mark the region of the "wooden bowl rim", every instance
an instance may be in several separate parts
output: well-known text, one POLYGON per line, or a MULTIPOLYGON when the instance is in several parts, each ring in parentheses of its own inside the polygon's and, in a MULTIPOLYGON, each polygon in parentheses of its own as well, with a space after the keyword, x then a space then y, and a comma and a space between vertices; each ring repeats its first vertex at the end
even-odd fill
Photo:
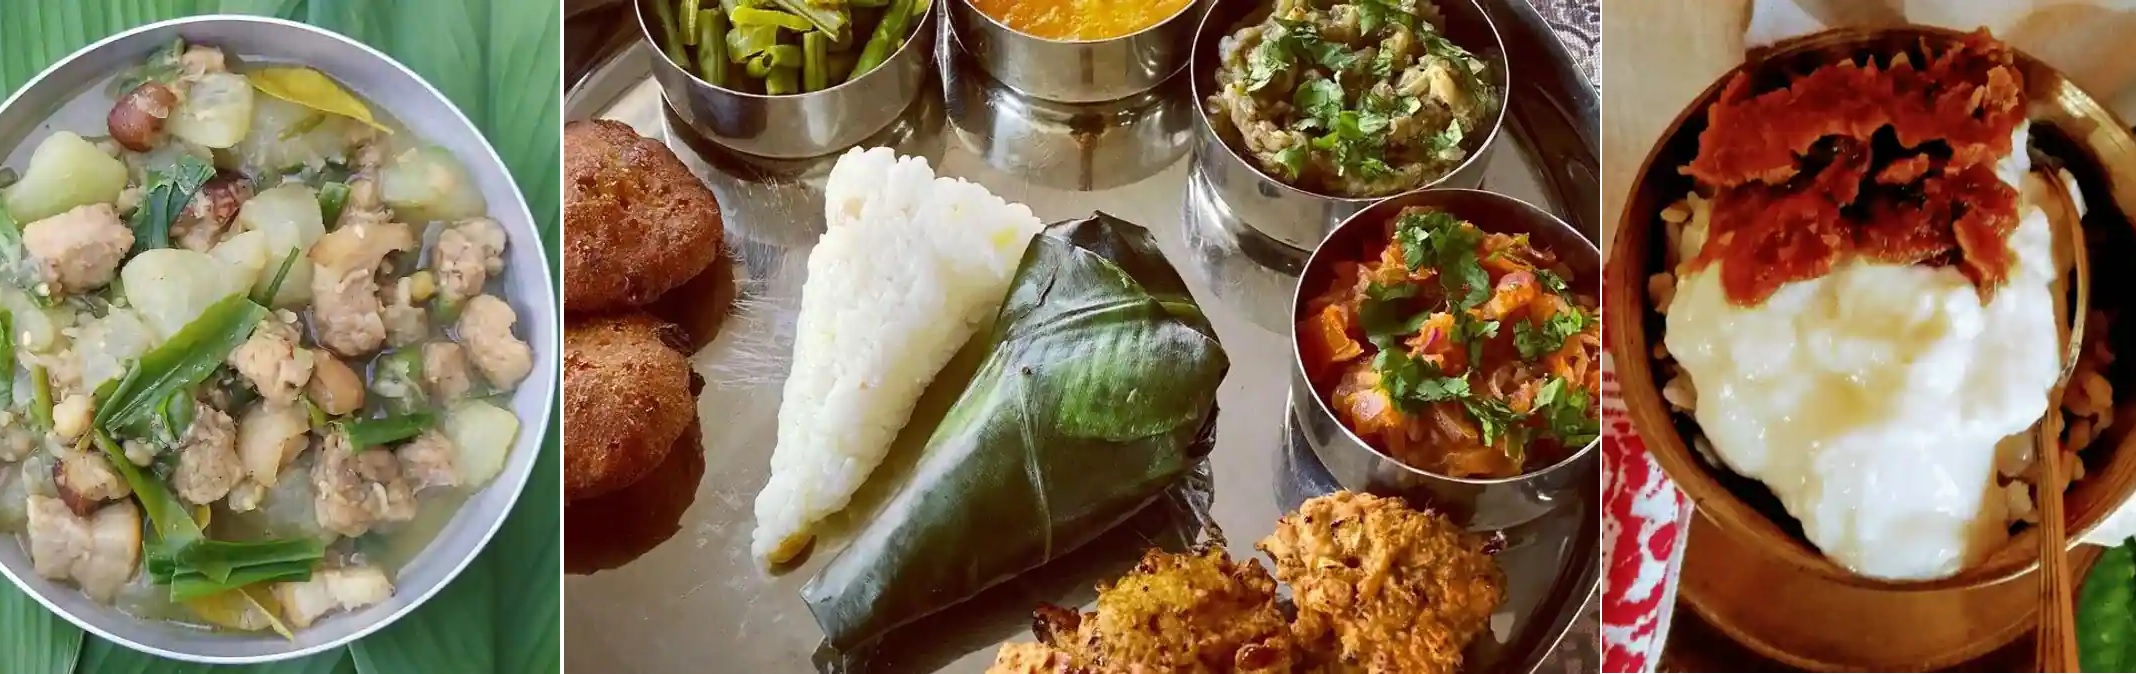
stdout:
MULTIPOLYGON (((1941 46, 1972 33, 1928 26, 1836 27, 1757 50, 1717 79, 1682 110, 1650 148, 1626 194, 1615 237, 1605 258, 1603 313, 1631 318, 1608 321, 1604 334, 1605 349, 1615 363, 1615 374, 1634 430, 1646 441, 1649 453, 1705 517, 1743 542, 1805 572, 1851 586, 1894 592, 1924 592, 1975 588, 2002 582, 2030 573, 2038 567, 2038 554, 2010 559, 2003 551, 2017 545, 2037 549, 2036 531, 2029 527, 2015 535, 1988 558, 1947 577, 1933 580, 1896 581, 1860 575, 1834 562, 1806 540, 1792 534, 1723 485, 1677 430, 1671 409, 1662 401, 1655 378, 1646 324, 1653 312, 1647 305, 1646 280, 1653 270, 1645 252, 1650 249, 1659 207, 1640 212, 1641 196, 1656 166, 1692 120, 1701 120, 1727 83, 1740 73, 1757 72, 1769 64, 1835 47, 1861 49, 1889 42, 1893 37, 1917 39, 1941 46)), ((2012 47, 2017 65, 2030 76, 2045 72, 2081 96, 2081 101, 2112 119, 2112 113, 2054 68, 2012 47)), ((2079 538, 2105 519, 2114 508, 2093 508, 2081 514, 2071 508, 2068 547, 2079 545, 2079 538)), ((2125 502, 2136 484, 2129 484, 2106 496, 2111 503, 2125 502)), ((2115 118, 2112 128, 2125 139, 2130 137, 2128 127, 2115 118)), ((2122 453, 2127 441, 2095 452, 2122 453)), ((2089 196, 2086 202, 2097 203, 2101 196, 2089 196)))

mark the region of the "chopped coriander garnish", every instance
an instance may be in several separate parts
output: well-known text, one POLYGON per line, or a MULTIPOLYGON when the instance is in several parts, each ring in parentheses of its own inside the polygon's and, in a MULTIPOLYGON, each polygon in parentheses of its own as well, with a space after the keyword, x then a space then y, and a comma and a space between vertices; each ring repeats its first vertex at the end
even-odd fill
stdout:
POLYGON ((1561 295, 1567 292, 1568 284, 1563 278, 1554 272, 1546 269, 1535 269, 1533 273, 1536 279, 1548 290, 1561 295))
POLYGON ((1478 257, 1477 249, 1483 237, 1481 230, 1466 225, 1450 214, 1439 211, 1408 211, 1397 220, 1395 237, 1403 247, 1406 262, 1412 270, 1429 266, 1437 270, 1442 286, 1457 309, 1465 310, 1480 305, 1488 299, 1490 292, 1489 276, 1478 257))
POLYGON ((1480 365, 1482 358, 1482 347, 1486 340, 1497 336, 1502 322, 1495 320, 1480 320, 1465 310, 1453 314, 1456 318, 1456 333, 1454 337, 1463 344, 1472 365, 1480 365))
POLYGON ((1536 394, 1532 409, 1545 420, 1549 433, 1568 448, 1585 446, 1599 437, 1599 417, 1589 413, 1590 396, 1583 390, 1570 386, 1564 378, 1553 376, 1536 394))
POLYGON ((1274 158, 1275 162, 1285 170, 1287 179, 1295 179, 1300 175, 1308 159, 1308 151, 1304 145, 1293 145, 1275 153, 1274 158))
POLYGON ((1532 318, 1515 324, 1514 343, 1522 359, 1526 361, 1533 361, 1559 350, 1568 338, 1584 331, 1590 319, 1582 309, 1569 306, 1538 325, 1532 318))
POLYGON ((1360 327, 1364 330, 1369 340, 1384 351, 1397 350, 1404 335, 1415 333, 1429 316, 1430 312, 1411 312, 1405 300, 1415 296, 1417 288, 1411 284, 1384 285, 1372 282, 1366 288, 1358 310, 1360 327))

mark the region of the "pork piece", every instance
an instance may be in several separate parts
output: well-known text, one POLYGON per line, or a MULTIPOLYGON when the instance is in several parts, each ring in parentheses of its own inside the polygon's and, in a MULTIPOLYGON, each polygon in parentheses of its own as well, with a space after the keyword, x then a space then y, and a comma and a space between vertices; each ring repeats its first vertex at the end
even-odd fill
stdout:
POLYGON ((197 79, 201 76, 209 74, 228 72, 225 54, 219 48, 202 45, 189 45, 179 58, 180 74, 182 79, 197 79))
POLYGON ((1276 577, 1290 585, 1298 616, 1291 629, 1303 651, 1359 674, 1452 674, 1461 671, 1462 653, 1469 642, 1486 629, 1491 614, 1504 599, 1505 579, 1480 538, 1466 533, 1442 515, 1410 509, 1398 499, 1351 492, 1340 492, 1310 500, 1278 523, 1277 531, 1257 544, 1274 561, 1276 577))
POLYGON ((272 593, 292 626, 300 629, 309 627, 322 616, 337 610, 352 610, 379 603, 392 596, 394 586, 382 570, 370 565, 353 566, 318 570, 307 581, 278 583, 273 586, 272 593))
POLYGON ((71 443, 87 429, 93 417, 92 401, 90 396, 77 393, 68 393, 53 408, 53 432, 62 443, 71 443))
POLYGON ((357 537, 369 532, 377 523, 404 522, 413 519, 417 505, 412 488, 403 477, 399 460, 391 451, 379 448, 351 449, 345 433, 330 433, 313 466, 311 476, 316 493, 315 504, 317 521, 322 528, 347 537, 357 537))
POLYGON ((386 333, 376 271, 387 254, 415 250, 420 244, 406 224, 391 222, 373 222, 358 217, 354 222, 344 214, 342 227, 329 232, 311 249, 309 256, 316 270, 312 280, 314 296, 314 327, 320 343, 343 357, 357 357, 376 351, 385 341, 386 333))
POLYGON ((463 311, 458 324, 459 336, 476 368, 491 385, 500 390, 512 391, 532 370, 532 353, 529 345, 512 334, 516 316, 510 305, 492 295, 483 294, 470 299, 463 311))
POLYGON ((242 414, 237 425, 237 452, 246 476, 251 483, 263 487, 270 487, 278 483, 282 469, 304 449, 308 442, 309 420, 305 410, 299 405, 264 402, 253 406, 242 414))
POLYGON ((400 464, 401 473, 415 491, 419 491, 426 488, 456 486, 462 482, 454 463, 459 450, 451 439, 439 430, 433 428, 425 430, 396 451, 400 464))
POLYGON ((247 341, 231 352, 228 361, 232 368, 247 379, 266 401, 280 405, 294 404, 299 393, 312 376, 316 354, 299 346, 301 338, 294 313, 285 310, 276 312, 261 320, 247 341))
POLYGON ((59 499, 32 494, 29 498, 27 537, 34 568, 39 575, 54 580, 71 580, 93 599, 107 604, 133 576, 139 561, 141 548, 141 517, 133 501, 124 500, 105 506, 86 517, 75 514, 59 499))
POLYGON ((380 288, 381 319, 386 331, 386 344, 395 348, 405 347, 421 341, 429 334, 428 312, 417 301, 414 296, 412 277, 402 277, 380 288))
POLYGON ((456 400, 472 389, 466 352, 460 344, 449 342, 434 342, 423 345, 423 377, 425 385, 436 399, 442 401, 456 400))
POLYGON ((183 248, 206 253, 233 233, 227 229, 245 203, 254 195, 251 182, 241 174, 234 172, 218 172, 214 178, 210 179, 170 226, 170 238, 183 248))
POLYGON ((55 297, 89 292, 109 284, 114 277, 121 261, 134 243, 133 232, 120 218, 112 204, 90 204, 27 224, 22 231, 22 243, 33 262, 41 280, 49 286, 45 294, 55 297))
POLYGON ((77 516, 87 517, 96 512, 106 502, 125 498, 132 493, 130 486, 114 468, 106 457, 99 453, 68 450, 60 450, 59 460, 52 467, 53 485, 60 499, 77 516))
POLYGON ((493 219, 483 217, 460 221, 445 228, 439 234, 433 256, 433 264, 438 277, 439 292, 447 304, 457 304, 482 293, 483 286, 489 278, 502 272, 503 264, 502 254, 507 244, 507 236, 502 227, 493 219))
POLYGON ((245 476, 244 466, 235 448, 236 436, 235 424, 229 415, 205 403, 196 402, 193 422, 179 441, 177 466, 172 474, 171 483, 181 500, 194 504, 208 504, 224 498, 245 476))

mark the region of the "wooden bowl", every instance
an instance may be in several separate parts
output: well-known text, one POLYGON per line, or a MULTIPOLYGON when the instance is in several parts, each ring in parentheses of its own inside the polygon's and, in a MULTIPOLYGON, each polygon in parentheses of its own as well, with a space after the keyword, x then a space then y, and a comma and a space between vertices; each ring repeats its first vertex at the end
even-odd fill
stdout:
MULTIPOLYGON (((1651 308, 1646 279, 1660 270, 1663 258, 1659 211, 1692 190, 1691 180, 1677 171, 1695 155, 1706 112, 1732 77, 1745 72, 1762 81, 1863 54, 1889 54, 1924 44, 1945 48, 1965 34, 1931 27, 1839 28, 1783 43, 1752 57, 1707 88, 1671 125, 1643 163, 1605 263, 1603 313, 1611 318, 1603 338, 1617 370, 1632 423, 1660 464, 1705 516, 1750 547, 1802 571, 1842 584, 1885 591, 1933 591, 1984 586, 2026 574, 2038 566, 2036 530, 2025 526, 1985 559, 1947 578, 1925 581, 1893 581, 1859 575, 1830 560, 1801 536, 1799 525, 1762 484, 1707 463, 1688 444, 1696 423, 1673 412, 1661 397, 1651 350, 1662 329, 1661 316, 1651 308)), ((2092 253, 2092 308, 2119 306, 2136 265, 2118 264, 2132 253, 2127 213, 2136 211, 2136 142, 2122 122, 2056 70, 2019 52, 2015 62, 2025 76, 2032 144, 2075 174, 2089 209, 2083 225, 2092 253)), ((2122 451, 2116 437, 2094 442, 2085 457, 2086 478, 2073 484, 2065 498, 2070 544, 2102 521, 2136 489, 2136 450, 2122 451)), ((2123 329, 2110 337, 2117 353, 2135 353, 2123 329)), ((2130 383, 2117 367, 2106 372, 2111 382, 2130 383)))

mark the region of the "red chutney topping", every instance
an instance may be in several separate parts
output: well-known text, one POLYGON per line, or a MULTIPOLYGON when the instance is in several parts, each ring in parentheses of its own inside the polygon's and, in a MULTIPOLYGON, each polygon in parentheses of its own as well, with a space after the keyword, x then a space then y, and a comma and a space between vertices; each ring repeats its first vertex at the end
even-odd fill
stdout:
POLYGON ((2007 46, 1979 31, 1940 55, 1931 51, 1925 68, 1916 68, 1905 53, 1892 58, 1889 67, 1847 61, 1824 66, 1778 90, 1752 94, 1748 77, 1738 74, 1709 109, 1698 156, 1683 170, 1714 198, 1705 246, 1690 263, 1693 270, 1723 260, 1721 281, 1731 301, 1746 306, 1759 304, 1785 283, 1819 277, 1849 255, 1892 264, 1957 265, 1987 301, 2007 277, 2014 258, 2006 240, 2016 225, 2017 190, 1997 179, 1993 164, 2011 152, 2011 135, 2024 118, 2022 77, 2007 46))

